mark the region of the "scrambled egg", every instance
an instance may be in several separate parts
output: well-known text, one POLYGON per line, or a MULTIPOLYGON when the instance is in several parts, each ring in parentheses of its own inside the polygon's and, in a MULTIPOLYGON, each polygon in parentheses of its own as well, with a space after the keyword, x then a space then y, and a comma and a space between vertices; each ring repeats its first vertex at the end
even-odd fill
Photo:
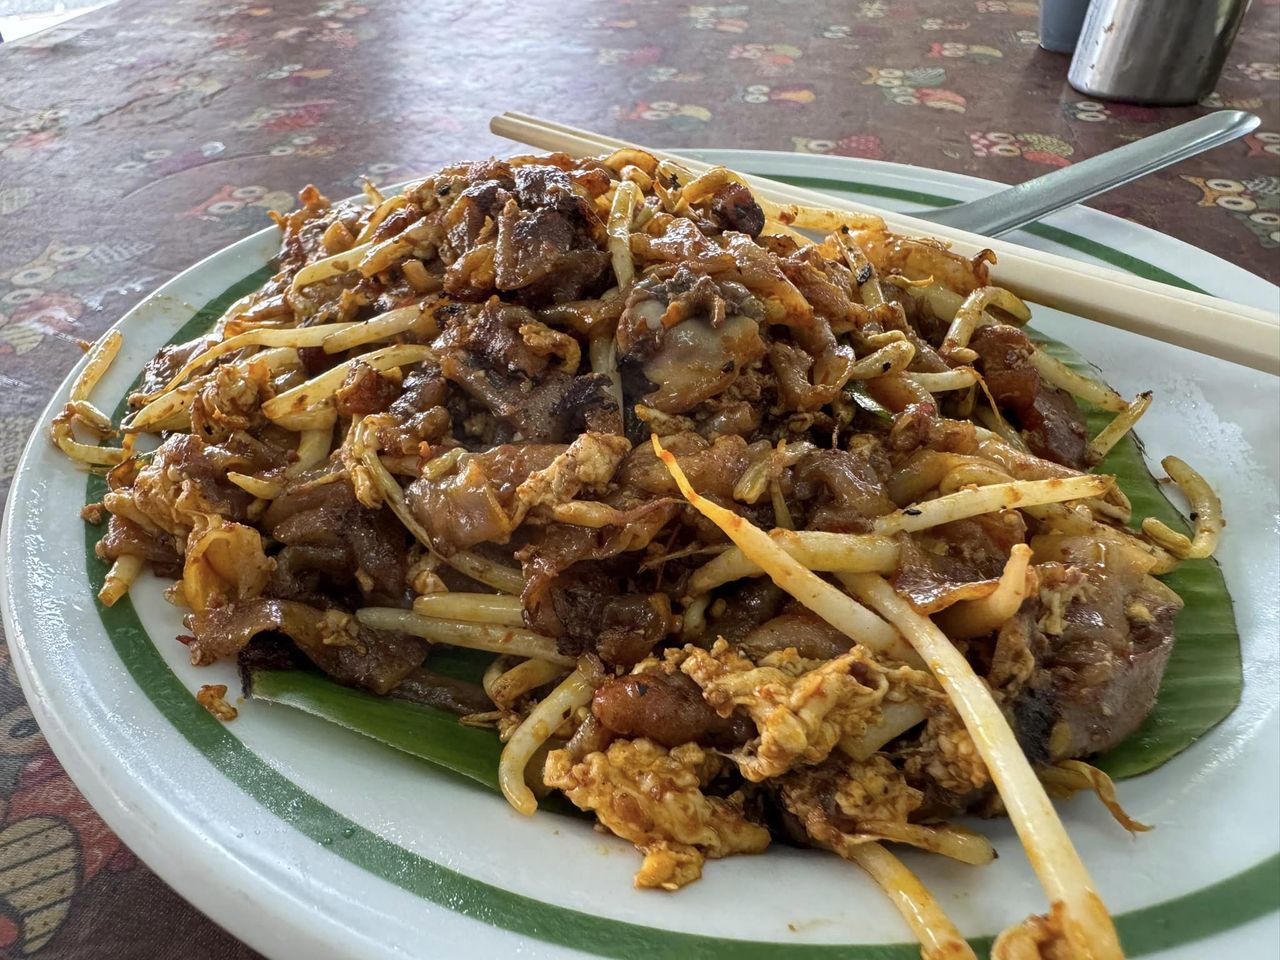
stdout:
POLYGON ((614 741, 604 752, 593 752, 576 764, 567 750, 554 750, 548 755, 544 770, 545 785, 561 790, 581 809, 594 811, 599 821, 615 834, 634 843, 646 857, 634 880, 637 887, 674 890, 699 878, 704 858, 719 858, 740 853, 759 853, 769 845, 770 835, 765 828, 746 820, 739 806, 727 799, 706 796, 701 789, 717 771, 719 760, 692 742, 668 751, 647 739, 614 741))
POLYGON ((844 761, 834 792, 835 802, 845 816, 858 821, 875 821, 906 822, 911 813, 919 807, 923 798, 922 792, 909 786, 902 775, 884 755, 877 754, 862 762, 844 761))
POLYGON ((531 509, 541 506, 548 507, 567 502, 577 496, 585 488, 598 488, 608 483, 631 448, 630 442, 623 437, 609 434, 587 432, 578 437, 544 469, 531 474, 517 487, 512 528, 521 522, 531 509))
POLYGON ((744 777, 756 783, 784 773, 797 766, 822 762, 845 736, 859 736, 880 717, 879 706, 890 686, 882 668, 864 652, 855 650, 829 661, 805 660, 791 648, 763 657, 759 666, 732 649, 722 638, 708 651, 692 646, 668 654, 702 689, 705 698, 721 716, 727 717, 741 706, 756 724, 759 737, 732 755, 744 777))
POLYGON ((525 344, 535 355, 545 357, 555 356, 563 360, 563 371, 572 374, 577 372, 581 359, 581 348, 575 338, 563 332, 554 329, 539 321, 536 320, 519 325, 518 331, 525 344))
POLYGON ((846 856, 848 847, 876 838, 878 834, 861 834, 858 827, 862 823, 906 823, 909 817, 922 803, 923 793, 908 785, 902 773, 882 754, 876 754, 864 761, 843 759, 815 767, 795 770, 784 779, 781 789, 782 803, 800 820, 809 836, 818 844, 846 856), (838 813, 842 818, 839 825, 833 820, 838 813))
POLYGON ((942 789, 960 795, 985 787, 990 781, 990 775, 961 719, 950 704, 938 703, 931 710, 919 743, 906 754, 905 770, 912 779, 928 777, 942 789))
POLYGON ((233 433, 250 429, 263 400, 271 395, 270 372, 265 362, 249 363, 247 373, 230 365, 220 366, 192 401, 190 412, 193 433, 209 443, 224 443, 233 433))

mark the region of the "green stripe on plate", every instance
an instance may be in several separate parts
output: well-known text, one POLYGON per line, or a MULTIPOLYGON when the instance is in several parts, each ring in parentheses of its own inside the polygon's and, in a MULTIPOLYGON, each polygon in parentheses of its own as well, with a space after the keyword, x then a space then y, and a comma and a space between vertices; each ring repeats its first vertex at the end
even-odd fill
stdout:
MULTIPOLYGON (((919 945, 912 943, 872 945, 822 945, 748 941, 683 933, 595 916, 530 898, 469 877, 398 846, 338 813, 271 768, 201 707, 162 658, 127 597, 111 608, 96 604, 101 621, 121 661, 144 695, 187 741, 232 782, 284 822, 337 856, 416 896, 486 924, 551 943, 624 960, 919 960, 919 945)), ((1279 853, 1238 874, 1190 894, 1115 917, 1127 954, 1136 957, 1219 933, 1280 908, 1280 857, 1279 853)), ((206 330, 234 301, 262 285, 273 273, 267 265, 207 303, 181 328, 170 342, 189 340, 206 330)), ((788 177, 791 182, 928 203, 954 200, 865 184, 788 177)), ((85 525, 87 583, 95 595, 101 587, 108 567, 94 552, 100 529, 85 525)), ((1086 251, 1120 267, 1134 258, 1067 233, 1092 249, 1086 251)), ((106 488, 102 477, 89 476, 85 503, 99 502, 106 488)), ((981 956, 989 953, 990 937, 971 941, 981 956)), ((123 400, 114 415, 117 420, 125 413, 123 400)), ((424 774, 436 769, 424 763, 424 774)))

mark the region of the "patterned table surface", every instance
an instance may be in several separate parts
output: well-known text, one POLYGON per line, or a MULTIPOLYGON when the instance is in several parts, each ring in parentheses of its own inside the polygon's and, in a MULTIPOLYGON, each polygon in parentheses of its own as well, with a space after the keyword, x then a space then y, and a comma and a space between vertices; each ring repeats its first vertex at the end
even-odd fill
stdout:
MULTIPOLYGON (((1191 118, 1204 108, 1155 109, 1094 102, 1066 86, 1067 58, 1038 49, 1034 0, 776 0, 715 6, 655 0, 498 0, 470 2, 247 0, 128 0, 0 49, 0 499, 6 491, 22 444, 51 393, 80 355, 79 339, 93 339, 137 300, 186 266, 266 224, 266 210, 291 208, 294 190, 310 180, 335 197, 354 192, 359 174, 395 181, 449 161, 510 149, 486 132, 490 114, 516 108, 657 145, 727 146, 838 154, 906 162, 1015 183, 1191 118)), ((78 793, 42 740, 0 644, 0 957, 223 960, 256 956, 181 901, 124 848, 78 793)), ((1263 115, 1258 133, 1097 200, 1096 206, 1196 244, 1272 280, 1280 279, 1280 63, 1280 0, 1255 0, 1209 107, 1241 107, 1263 115)))

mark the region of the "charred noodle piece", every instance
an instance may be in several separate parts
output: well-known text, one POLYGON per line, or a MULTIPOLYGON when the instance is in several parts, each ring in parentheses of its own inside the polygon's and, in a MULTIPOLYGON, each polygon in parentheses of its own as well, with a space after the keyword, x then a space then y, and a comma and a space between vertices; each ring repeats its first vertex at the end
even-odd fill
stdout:
POLYGON ((261 290, 249 294, 232 304, 210 328, 210 334, 214 336, 230 337, 260 326, 274 327, 280 325, 282 317, 290 312, 289 306, 285 303, 283 294, 279 293, 266 297, 261 296, 261 290))
MULTIPOLYGON (((776 544, 799 563, 813 571, 873 572, 889 573, 897 568, 899 547, 895 540, 886 536, 835 533, 822 531, 803 531, 775 530, 767 534, 776 544)), ((764 570, 738 546, 726 550, 693 573, 686 589, 688 596, 695 597, 730 581, 763 574, 764 570)))
POLYGON ((387 693, 388 697, 435 708, 456 714, 461 722, 463 718, 491 711, 493 705, 482 689, 472 683, 420 667, 411 672, 387 693))
POLYGON ((723 532, 781 588, 846 635, 869 649, 896 659, 914 662, 916 658, 896 630, 850 597, 815 575, 774 543, 767 534, 738 515, 709 501, 695 491, 672 454, 663 448, 655 434, 651 439, 654 450, 688 501, 723 532))
POLYGON ((421 259, 410 257, 401 262, 399 266, 403 277, 416 292, 424 294, 437 293, 442 289, 444 281, 443 275, 430 273, 421 259))
MULTIPOLYGON (((1041 522, 1046 532, 1084 534, 1091 532, 1096 521, 1092 513, 1084 503, 1078 502, 1069 505, 1051 504, 1024 508, 1023 512, 1041 522)), ((1166 556, 1163 550, 1150 544, 1141 543, 1142 548, 1155 554, 1157 550, 1166 556)))
POLYGON ((431 617, 398 608, 386 607, 366 607, 357 611, 357 618, 364 624, 375 629, 405 633, 433 642, 496 653, 541 659, 563 666, 574 666, 576 659, 558 653, 555 639, 524 629, 488 623, 480 623, 431 617))
POLYGON ((980 427, 975 429, 978 442, 978 455, 992 462, 1019 480, 1063 478, 1079 476, 1082 471, 1038 457, 1022 447, 1013 446, 995 432, 980 427))
POLYGON ((841 581, 902 631, 926 662, 955 706, 987 767, 1051 904, 1048 922, 1069 948, 1072 956, 1092 960, 1118 960, 1123 957, 1115 928, 1047 795, 990 692, 962 654, 936 625, 913 609, 886 581, 874 574, 842 575, 841 581))
MULTIPOLYGON (((927 447, 916 451, 889 478, 887 488, 891 500, 898 505, 906 506, 919 499, 925 493, 939 486, 948 475, 965 465, 976 466, 990 464, 989 460, 979 457, 953 453, 940 452, 927 447)), ((1005 475, 1002 482, 1010 482, 1014 477, 1005 475)))
POLYGON ((1158 544, 1180 559, 1203 559, 1212 555, 1225 522, 1220 499, 1202 476, 1182 460, 1172 455, 1161 460, 1162 465, 1187 498, 1191 507, 1190 516, 1194 526, 1194 536, 1190 540, 1182 534, 1178 533, 1156 518, 1144 518, 1142 530, 1158 544))
POLYGON ((843 228, 851 230, 884 230, 884 222, 879 216, 872 214, 836 211, 796 204, 777 205, 756 195, 755 200, 763 209, 767 217, 791 226, 823 233, 839 231, 843 228))
POLYGON ((594 691, 593 685, 580 669, 576 669, 549 694, 535 706, 504 747, 499 762, 499 782, 505 796, 518 812, 530 817, 536 811, 537 800, 525 781, 525 773, 531 759, 564 722, 579 708, 589 703, 594 691))
POLYGON ((1070 478, 1010 482, 963 490, 932 500, 922 501, 879 518, 874 525, 876 533, 915 532, 942 524, 1002 510, 1102 496, 1115 484, 1112 477, 1083 474, 1070 478))
MULTIPOLYGON (((782 225, 828 233, 842 228, 885 230, 884 220, 876 215, 836 211, 796 204, 780 205, 763 198, 751 190, 753 200, 760 206, 766 218, 782 225)), ((710 196, 727 184, 738 184, 751 191, 750 186, 738 173, 721 166, 712 167, 699 176, 669 159, 657 163, 657 172, 660 178, 665 177, 668 184, 680 188, 678 209, 685 208, 710 196)))

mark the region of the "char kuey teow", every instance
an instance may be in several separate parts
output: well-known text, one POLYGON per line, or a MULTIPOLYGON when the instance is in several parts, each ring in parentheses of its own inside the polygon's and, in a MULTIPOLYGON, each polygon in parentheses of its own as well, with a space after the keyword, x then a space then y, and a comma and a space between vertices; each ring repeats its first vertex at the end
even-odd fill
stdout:
MULTIPOLYGON (((893 235, 877 217, 769 203, 723 167, 698 175, 634 149, 596 160, 537 155, 450 166, 390 197, 367 183, 363 197, 334 204, 309 186, 295 212, 275 217, 283 240, 276 274, 197 339, 164 347, 145 367, 122 424, 114 424, 88 398, 122 340, 111 333, 96 347, 51 435, 64 452, 108 474, 109 491, 85 516, 106 526, 96 551, 112 565, 100 598, 116 603, 145 568, 171 580, 193 663, 318 669, 340 683, 453 711, 503 738, 500 783, 514 808, 532 814, 538 794, 554 788, 643 853, 636 886, 673 890, 699 879, 706 859, 761 852, 774 841, 829 850, 867 870, 914 927, 926 957, 970 957, 970 947, 889 845, 906 844, 975 865, 995 856, 984 836, 949 821, 961 814, 1011 817, 1046 890, 1049 907, 997 939, 997 958, 1119 957, 1115 930, 1047 797, 1092 788, 1130 830, 1107 777, 1083 761, 1131 734, 1153 707, 1182 601, 1155 576, 1214 549, 1222 512, 1202 478, 1172 457, 1164 465, 1193 504, 1193 538, 1152 519, 1133 529, 1129 501, 1112 477, 1089 472, 1151 404, 1149 393, 1130 401, 1051 356, 1026 333, 1027 304, 989 279, 990 253, 964 259, 937 241, 893 235), (433 652, 452 645, 494 653, 481 685, 433 672, 433 652), (1078 401, 1115 413, 1110 425, 1090 438, 1078 401)), ((200 696, 221 717, 235 716, 221 687, 200 696)))

